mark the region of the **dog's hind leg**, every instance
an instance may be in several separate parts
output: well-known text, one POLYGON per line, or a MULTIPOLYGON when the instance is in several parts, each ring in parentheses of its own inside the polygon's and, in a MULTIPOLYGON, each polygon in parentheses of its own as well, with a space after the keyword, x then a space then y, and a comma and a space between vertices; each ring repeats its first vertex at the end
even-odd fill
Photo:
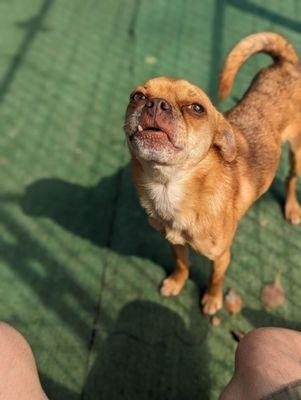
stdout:
POLYGON ((300 175, 301 177, 301 139, 300 135, 288 138, 290 145, 290 172, 287 181, 287 190, 285 204, 285 216, 288 222, 294 225, 297 225, 301 223, 301 208, 297 196, 297 180, 300 175))

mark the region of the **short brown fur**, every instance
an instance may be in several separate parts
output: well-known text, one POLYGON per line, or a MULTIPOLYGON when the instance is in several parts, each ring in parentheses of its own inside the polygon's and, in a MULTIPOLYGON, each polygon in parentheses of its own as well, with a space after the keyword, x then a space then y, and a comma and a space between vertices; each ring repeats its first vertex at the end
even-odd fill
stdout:
POLYGON ((288 140, 291 151, 291 171, 288 179, 285 212, 287 220, 293 224, 301 223, 301 211, 296 194, 297 178, 301 173, 301 67, 293 47, 280 36, 273 33, 261 33, 252 35, 242 40, 230 53, 221 74, 220 85, 220 98, 225 97, 229 92, 240 65, 251 55, 260 51, 271 54, 275 63, 260 71, 239 103, 225 114, 219 113, 202 90, 186 81, 166 78, 156 78, 137 88, 128 108, 125 129, 132 158, 134 180, 142 205, 146 209, 151 225, 162 232, 171 244, 176 262, 175 271, 162 283, 161 294, 165 296, 175 295, 180 292, 188 276, 188 246, 213 261, 212 273, 208 289, 202 299, 202 306, 205 314, 213 314, 222 307, 222 287, 225 273, 230 261, 230 247, 239 221, 256 199, 269 189, 278 167, 282 141, 288 140))

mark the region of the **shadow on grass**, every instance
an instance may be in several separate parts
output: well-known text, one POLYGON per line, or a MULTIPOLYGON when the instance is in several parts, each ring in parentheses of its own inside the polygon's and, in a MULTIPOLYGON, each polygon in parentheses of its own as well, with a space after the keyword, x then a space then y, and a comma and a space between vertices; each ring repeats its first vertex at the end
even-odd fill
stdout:
MULTIPOLYGON (((44 389, 47 388, 46 394, 49 395, 50 393, 53 394, 51 398, 55 400, 79 400, 79 396, 78 393, 68 389, 64 386, 55 382, 50 378, 47 375, 39 373, 41 382, 44 389)), ((72 366, 69 367, 72 368, 72 366)))
MULTIPOLYGON (((169 247, 164 237, 149 226, 145 213, 139 204, 131 179, 129 166, 119 170, 115 175, 103 178, 98 184, 92 187, 86 187, 76 184, 69 183, 58 179, 42 179, 28 186, 20 202, 22 208, 25 213, 35 217, 44 217, 49 218, 75 235, 88 240, 98 246, 105 247, 122 255, 137 256, 141 258, 149 259, 163 267, 167 274, 173 270, 173 261, 169 247)), ((207 278, 206 267, 203 272, 192 266, 191 277, 202 289, 207 278)), ((202 259, 202 264, 209 265, 208 260, 202 259)))
POLYGON ((280 179, 281 178, 276 177, 273 182, 269 190, 269 192, 273 197, 275 200, 279 205, 282 211, 284 217, 285 194, 286 193, 285 184, 285 182, 280 179))
MULTIPOLYGON (((1 259, 13 270, 16 280, 24 283, 32 289, 32 293, 39 298, 39 302, 57 315, 63 323, 69 327, 70 331, 75 332, 82 346, 88 346, 91 338, 91 326, 87 325, 85 314, 93 313, 96 307, 95 300, 91 294, 85 291, 71 272, 37 241, 35 237, 16 220, 1 208, 0 213, 1 224, 5 225, 7 232, 15 240, 9 244, 3 237, 0 244, 1 259), (66 294, 80 305, 76 309, 71 301, 66 301, 66 294), (43 273, 33 266, 33 262, 43 266, 43 273)), ((42 384, 50 397, 59 400, 75 400, 75 393, 70 392, 61 385, 42 375, 42 384)), ((5 320, 16 327, 22 319, 19 308, 23 310, 20 304, 22 297, 20 293, 15 297, 14 281, 12 281, 11 297, 16 301, 8 312, 10 318, 5 320)), ((50 330, 47 321, 47 316, 41 315, 39 319, 41 324, 36 326, 43 341, 49 341, 50 330)), ((60 361, 60 349, 55 362, 57 370, 65 368, 65 363, 60 361)), ((27 321, 36 321, 35 310, 29 308, 29 317, 27 321)), ((31 304, 25 296, 24 303, 31 304)), ((70 369, 74 368, 70 364, 70 369)))
POLYGON ((16 26, 20 28, 26 30, 22 40, 3 77, 0 83, 0 103, 3 101, 19 69, 23 63, 32 44, 36 37, 38 33, 44 30, 43 23, 48 14, 49 11, 54 4, 54 0, 43 0, 40 7, 37 11, 37 13, 27 20, 23 21, 16 22, 16 26))
POLYGON ((256 4, 251 1, 247 0, 242 1, 238 0, 226 0, 225 3, 240 10, 240 11, 258 16, 263 19, 270 21, 274 24, 277 24, 286 28, 293 30, 297 32, 301 32, 301 22, 280 14, 272 10, 267 8, 260 4, 256 4))
POLYGON ((214 7, 214 20, 212 25, 211 42, 211 53, 210 76, 208 90, 209 95, 213 103, 217 102, 218 77, 221 70, 223 60, 222 59, 222 54, 224 34, 224 24, 226 9, 226 2, 223 0, 215 0, 214 7))
MULTIPOLYGON (((87 400, 99 398, 106 400, 148 400, 152 399, 156 400, 175 399, 173 400, 209 399, 210 379, 208 375, 208 356, 205 345, 194 344, 191 336, 180 317, 174 312, 160 305, 145 301, 134 301, 124 306, 119 315, 111 333, 104 343, 97 343, 97 353, 83 391, 82 399, 87 400)), ((204 341, 207 331, 200 332, 200 338, 204 341)))
POLYGON ((243 316, 256 328, 263 327, 278 327, 296 330, 301 332, 301 322, 288 320, 282 317, 275 315, 272 313, 265 310, 257 310, 246 307, 242 311, 243 316))

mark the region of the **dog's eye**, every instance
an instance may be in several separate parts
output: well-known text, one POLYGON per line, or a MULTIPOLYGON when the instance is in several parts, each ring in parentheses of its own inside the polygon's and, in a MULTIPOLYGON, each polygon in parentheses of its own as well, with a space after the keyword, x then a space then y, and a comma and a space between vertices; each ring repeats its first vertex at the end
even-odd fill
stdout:
POLYGON ((148 99, 147 98, 142 92, 137 92, 132 95, 132 99, 135 101, 144 100, 148 99))
POLYGON ((188 106, 188 110, 189 109, 198 114, 200 114, 204 112, 204 107, 199 104, 195 103, 196 104, 192 104, 188 106))

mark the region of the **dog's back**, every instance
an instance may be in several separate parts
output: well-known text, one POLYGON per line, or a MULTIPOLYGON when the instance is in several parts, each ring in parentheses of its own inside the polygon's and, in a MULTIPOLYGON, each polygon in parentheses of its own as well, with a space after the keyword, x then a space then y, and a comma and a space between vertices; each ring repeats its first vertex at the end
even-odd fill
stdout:
POLYGON ((241 156, 247 162, 258 196, 267 190, 275 174, 279 160, 281 142, 287 139, 296 141, 297 136, 301 137, 300 127, 301 123, 301 76, 299 68, 298 56, 292 45, 279 35, 272 33, 258 33, 247 37, 238 43, 230 53, 227 58, 220 77, 219 94, 220 99, 225 98, 231 90, 234 78, 240 66, 252 55, 259 52, 269 53, 274 58, 274 63, 270 66, 261 70, 253 80, 249 88, 239 103, 225 114, 229 122, 238 128, 248 143, 247 150, 241 152, 241 156))

